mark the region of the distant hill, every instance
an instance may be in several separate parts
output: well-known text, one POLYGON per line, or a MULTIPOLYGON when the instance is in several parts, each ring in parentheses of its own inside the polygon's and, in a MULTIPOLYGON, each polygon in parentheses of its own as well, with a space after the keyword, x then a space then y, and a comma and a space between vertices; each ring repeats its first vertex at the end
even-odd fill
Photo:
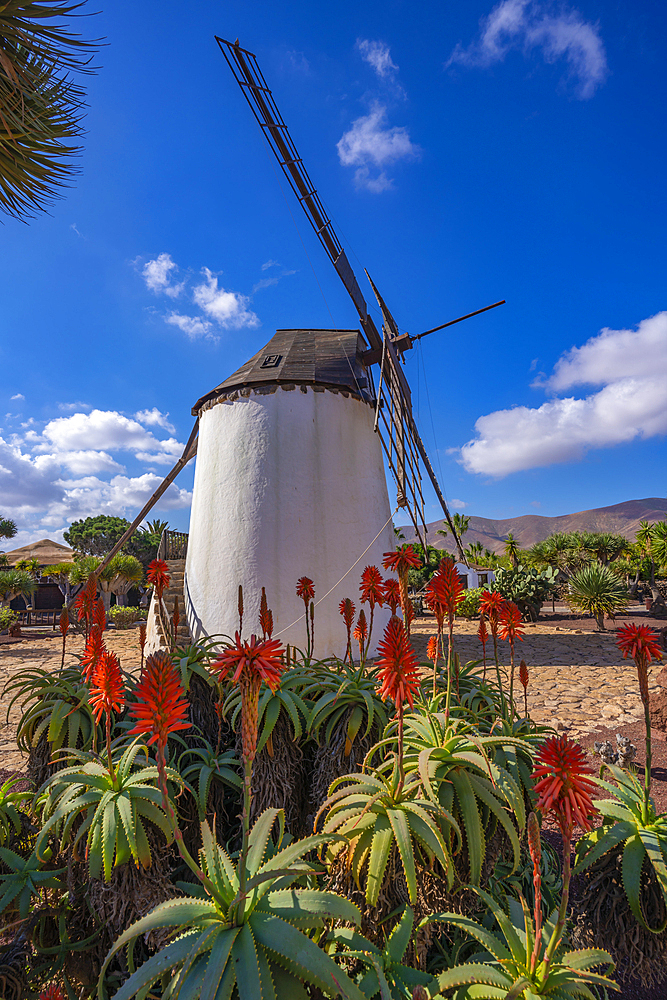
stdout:
MULTIPOLYGON (((532 514, 501 520, 495 520, 470 515, 469 529, 463 539, 464 547, 471 543, 479 542, 493 552, 500 553, 504 550, 504 540, 511 531, 521 548, 527 548, 557 532, 588 531, 620 533, 633 542, 641 520, 655 521, 667 519, 667 498, 647 498, 628 501, 606 507, 555 517, 548 517, 532 514)), ((451 536, 444 538, 435 532, 446 524, 443 519, 428 524, 428 543, 437 548, 455 552, 451 536)), ((410 526, 401 528, 407 542, 417 541, 414 529, 410 526)))

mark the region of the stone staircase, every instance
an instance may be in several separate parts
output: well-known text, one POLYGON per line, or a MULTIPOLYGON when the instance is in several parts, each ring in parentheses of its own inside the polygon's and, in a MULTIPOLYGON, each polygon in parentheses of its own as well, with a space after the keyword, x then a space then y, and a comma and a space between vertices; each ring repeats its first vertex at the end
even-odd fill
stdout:
MULTIPOLYGON (((163 594, 163 602, 171 619, 173 613, 176 597, 178 597, 180 618, 177 635, 177 646, 182 647, 190 646, 192 639, 187 624, 185 612, 184 589, 184 579, 185 559, 166 559, 169 568, 170 584, 163 594)), ((159 641, 159 645, 163 648, 169 648, 171 644, 171 635, 165 637, 159 618, 155 616, 156 637, 159 641)))

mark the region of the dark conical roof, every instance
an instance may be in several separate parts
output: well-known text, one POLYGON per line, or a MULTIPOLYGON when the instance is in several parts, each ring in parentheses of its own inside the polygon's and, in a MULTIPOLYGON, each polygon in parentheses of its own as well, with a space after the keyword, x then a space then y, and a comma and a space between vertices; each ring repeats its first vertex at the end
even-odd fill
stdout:
POLYGON ((192 410, 195 416, 207 401, 221 394, 244 387, 261 386, 268 383, 312 385, 349 390, 367 400, 371 399, 366 371, 358 355, 368 347, 358 330, 285 329, 278 330, 270 342, 232 375, 197 401, 192 410))

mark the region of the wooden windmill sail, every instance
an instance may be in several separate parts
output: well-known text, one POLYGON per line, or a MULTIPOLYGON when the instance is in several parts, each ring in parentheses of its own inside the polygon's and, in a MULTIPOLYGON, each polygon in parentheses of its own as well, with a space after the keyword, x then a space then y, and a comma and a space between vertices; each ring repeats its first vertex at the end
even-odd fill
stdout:
MULTIPOLYGON (((187 462, 197 455, 185 576, 185 609, 192 636, 232 634, 237 626, 238 584, 244 587, 247 621, 255 622, 262 586, 266 589, 283 641, 303 645, 303 607, 294 594, 294 581, 305 574, 315 579, 317 603, 316 647, 319 656, 340 653, 340 599, 355 593, 357 575, 366 563, 380 565, 385 552, 395 544, 382 452, 396 482, 398 506, 406 508, 421 542, 426 543, 423 480, 431 481, 462 558, 460 541, 413 417, 410 387, 401 363, 403 355, 426 332, 413 337, 400 331, 383 297, 366 273, 382 314, 381 333, 376 327, 350 263, 252 53, 220 38, 216 39, 296 197, 356 307, 362 330, 281 329, 260 351, 196 402, 192 413, 198 418, 182 457, 114 550, 118 549, 187 462)), ((371 653, 389 610, 376 611, 376 635, 371 653)), ((458 317, 437 330, 468 317, 458 317)))
MULTIPOLYGON (((376 400, 375 428, 397 487, 399 505, 407 509, 419 539, 425 545, 426 532, 422 483, 422 466, 430 480, 457 546, 460 558, 464 559, 459 538, 440 487, 413 418, 410 387, 400 362, 405 351, 413 348, 413 337, 401 333, 383 298, 366 271, 382 313, 382 335, 377 329, 355 275, 335 230, 279 110, 254 54, 233 43, 216 36, 216 40, 261 129, 264 136, 318 238, 355 305, 369 347, 361 356, 368 370, 376 363, 380 368, 376 400)), ((445 324, 440 329, 501 304, 500 302, 445 324)))

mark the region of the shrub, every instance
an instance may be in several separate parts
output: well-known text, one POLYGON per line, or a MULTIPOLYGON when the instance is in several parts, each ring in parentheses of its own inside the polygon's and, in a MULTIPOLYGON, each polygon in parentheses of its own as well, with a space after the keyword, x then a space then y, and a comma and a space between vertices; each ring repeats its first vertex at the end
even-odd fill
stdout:
POLYGON ((467 590, 457 610, 458 616, 470 619, 479 617, 480 609, 480 600, 485 588, 484 587, 472 588, 467 590))
POLYGON ((491 586, 491 590, 499 592, 506 600, 511 601, 518 606, 524 618, 536 621, 543 603, 554 591, 558 571, 550 567, 542 571, 520 565, 515 568, 500 569, 496 571, 496 577, 491 586))
POLYGON ((19 620, 19 616, 18 612, 12 610, 8 607, 0 607, 0 632, 10 629, 19 620))
POLYGON ((626 608, 628 597, 627 590, 623 582, 607 567, 599 563, 591 563, 580 570, 572 577, 567 598, 569 604, 576 609, 594 616, 599 630, 604 631, 604 616, 610 617, 626 608))
POLYGON ((146 613, 140 608, 115 605, 110 610, 110 616, 111 620, 116 627, 120 629, 126 629, 134 623, 141 620, 146 617, 146 613))

